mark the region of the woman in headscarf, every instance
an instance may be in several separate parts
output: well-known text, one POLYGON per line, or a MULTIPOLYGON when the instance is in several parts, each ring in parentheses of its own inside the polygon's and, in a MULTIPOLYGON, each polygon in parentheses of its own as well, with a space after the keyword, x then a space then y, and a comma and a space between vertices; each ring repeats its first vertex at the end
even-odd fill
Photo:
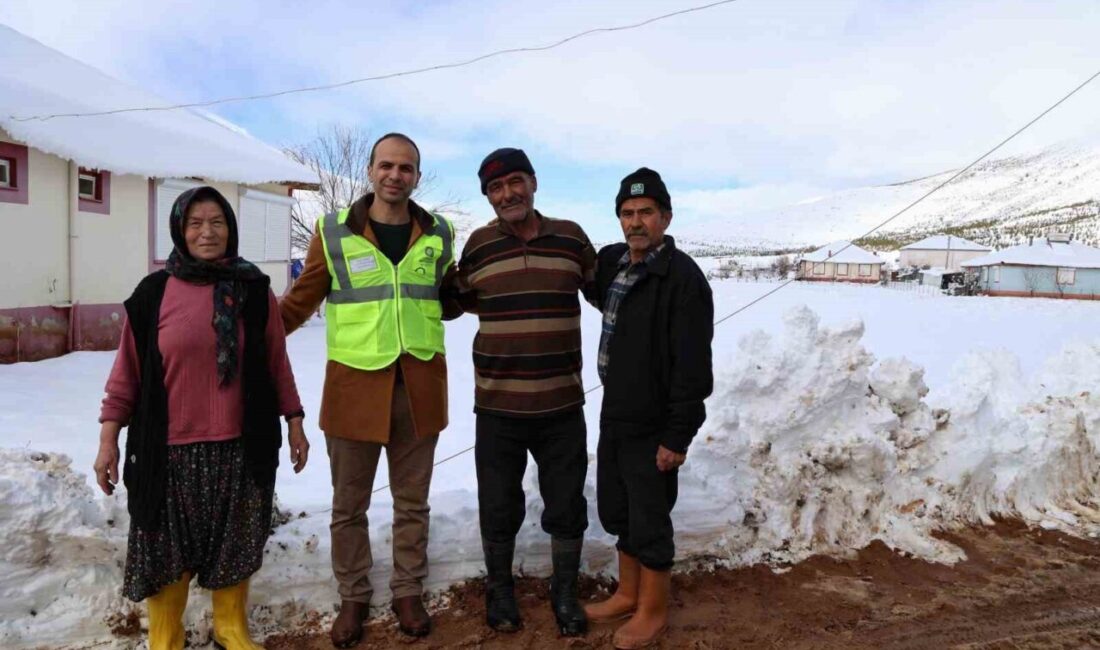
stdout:
POLYGON ((261 647, 249 638, 246 603, 250 576, 260 568, 271 524, 275 475, 282 432, 279 416, 288 422, 288 445, 296 473, 306 465, 309 446, 302 427, 303 414, 286 351, 284 330, 269 279, 257 267, 238 256, 238 228, 230 203, 213 187, 186 190, 175 202, 169 220, 174 248, 164 269, 144 277, 125 304, 126 316, 121 342, 102 403, 99 453, 94 465, 98 485, 109 496, 118 482, 119 431, 128 426, 123 475, 131 518, 123 590, 126 598, 149 603, 149 650, 184 648, 183 616, 191 579, 212 592, 215 641, 227 650, 253 650, 261 647))

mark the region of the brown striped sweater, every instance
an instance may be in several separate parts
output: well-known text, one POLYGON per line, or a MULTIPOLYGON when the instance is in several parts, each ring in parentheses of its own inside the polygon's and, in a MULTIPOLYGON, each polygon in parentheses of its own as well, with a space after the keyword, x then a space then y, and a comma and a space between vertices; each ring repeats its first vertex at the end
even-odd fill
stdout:
POLYGON ((512 417, 545 417, 579 409, 584 403, 580 319, 579 290, 591 303, 594 299, 595 251, 584 231, 574 222, 546 217, 536 212, 540 220, 538 234, 528 242, 515 235, 509 224, 498 219, 474 231, 463 248, 456 281, 464 305, 479 316, 479 330, 472 345, 475 374, 475 412, 512 417))

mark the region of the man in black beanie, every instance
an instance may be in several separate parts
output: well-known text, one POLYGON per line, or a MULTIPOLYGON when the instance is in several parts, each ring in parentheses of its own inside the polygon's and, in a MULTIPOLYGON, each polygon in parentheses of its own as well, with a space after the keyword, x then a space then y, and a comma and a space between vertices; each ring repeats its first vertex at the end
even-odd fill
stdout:
POLYGON ((567 637, 586 633, 587 621, 576 594, 583 535, 587 527, 587 503, 583 493, 587 467, 586 427, 583 413, 584 393, 581 377, 580 291, 589 301, 594 299, 595 251, 583 230, 575 222, 547 217, 533 208, 538 182, 528 156, 520 149, 504 148, 490 153, 478 169, 480 185, 498 218, 471 233, 461 256, 456 282, 460 292, 459 301, 478 313, 480 324, 474 347, 476 433, 475 460, 478 482, 480 524, 487 571, 486 614, 488 626, 501 631, 517 631, 522 624, 515 598, 512 568, 516 537, 526 515, 526 501, 522 484, 529 452, 538 466, 539 488, 545 507, 540 524, 551 537, 552 571, 550 598, 559 631, 567 637))
POLYGON ((667 627, 670 574, 674 556, 673 529, 670 515, 677 496, 679 467, 685 462, 688 446, 705 419, 704 400, 712 391, 711 341, 713 330, 713 300, 708 281, 691 257, 676 248, 673 238, 664 234, 672 218, 671 198, 658 172, 643 167, 623 178, 614 204, 626 242, 605 247, 598 253, 597 293, 603 317, 597 369, 604 387, 597 458, 597 497, 599 517, 605 530, 618 537, 619 586, 609 599, 585 607, 590 621, 599 622, 631 617, 614 635, 615 648, 641 648, 653 643, 667 627))

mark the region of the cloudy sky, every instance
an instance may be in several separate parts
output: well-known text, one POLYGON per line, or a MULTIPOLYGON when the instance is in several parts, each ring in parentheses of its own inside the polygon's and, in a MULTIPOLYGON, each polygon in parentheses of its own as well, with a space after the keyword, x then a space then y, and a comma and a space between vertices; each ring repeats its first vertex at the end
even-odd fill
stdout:
MULTIPOLYGON (((794 202, 836 189, 903 180, 963 166, 1099 69, 1100 4, 1092 0, 1013 1, 923 0, 741 0, 630 31, 593 35, 551 51, 503 56, 465 67, 329 91, 217 107, 213 110, 274 145, 299 143, 330 124, 358 124, 376 135, 393 130, 408 132, 422 147, 424 168, 439 176, 437 196, 456 195, 478 220, 492 215, 477 187, 476 170, 482 156, 498 146, 518 146, 528 151, 539 177, 538 207, 548 214, 578 220, 597 241, 616 237, 613 201, 620 177, 644 164, 666 177, 680 223, 710 220, 719 228, 725 213, 794 202)), ((0 21, 63 52, 171 100, 194 101, 339 81, 463 60, 498 49, 544 45, 586 29, 623 25, 700 4, 705 0, 633 0, 629 2, 494 0, 387 3, 316 0, 304 2, 245 0, 103 0, 92 2, 39 0, 0 3, 0 21)), ((1022 137, 1013 152, 1100 135, 1100 80, 1022 137)))

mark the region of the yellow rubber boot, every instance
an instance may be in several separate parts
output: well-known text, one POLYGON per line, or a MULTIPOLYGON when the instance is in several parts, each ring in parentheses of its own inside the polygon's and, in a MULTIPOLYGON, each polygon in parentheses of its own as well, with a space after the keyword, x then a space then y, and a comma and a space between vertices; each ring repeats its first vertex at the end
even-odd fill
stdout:
POLYGON ((249 634, 247 616, 247 601, 249 586, 247 579, 235 585, 212 592, 214 639, 215 643, 225 650, 263 650, 263 646, 252 641, 249 634))
POLYGON ((149 650, 183 650, 185 637, 182 619, 186 606, 189 592, 190 574, 184 573, 180 579, 164 587, 155 594, 146 599, 149 616, 149 650))

